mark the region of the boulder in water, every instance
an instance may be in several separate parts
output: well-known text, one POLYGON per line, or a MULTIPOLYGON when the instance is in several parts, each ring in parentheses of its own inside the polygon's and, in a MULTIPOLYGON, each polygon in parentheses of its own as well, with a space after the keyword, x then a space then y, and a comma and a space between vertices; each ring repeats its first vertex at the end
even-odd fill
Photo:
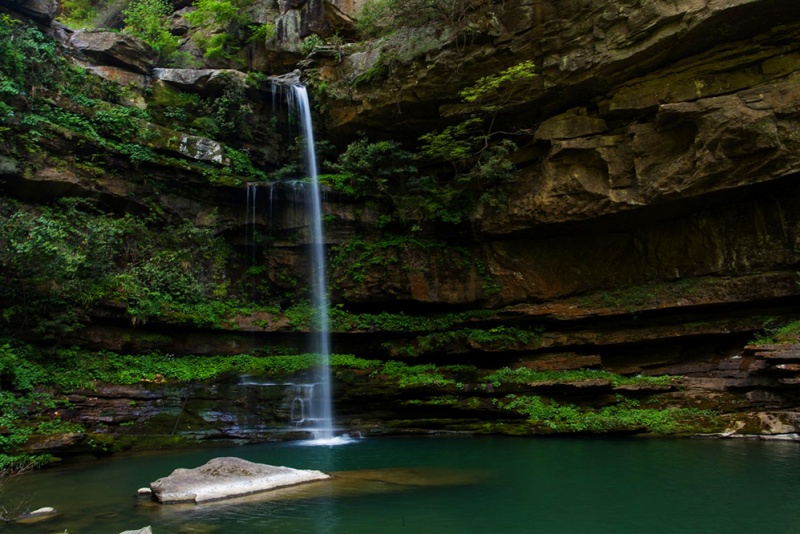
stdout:
POLYGON ((36 523, 46 520, 59 515, 59 512, 55 509, 51 507, 43 507, 27 513, 13 520, 17 523, 27 524, 36 523))
POLYGON ((275 489, 307 482, 323 480, 330 478, 328 474, 312 470, 299 470, 286 467, 255 463, 233 457, 214 458, 203 466, 193 469, 177 469, 170 475, 149 484, 156 499, 163 504, 216 501, 275 489))

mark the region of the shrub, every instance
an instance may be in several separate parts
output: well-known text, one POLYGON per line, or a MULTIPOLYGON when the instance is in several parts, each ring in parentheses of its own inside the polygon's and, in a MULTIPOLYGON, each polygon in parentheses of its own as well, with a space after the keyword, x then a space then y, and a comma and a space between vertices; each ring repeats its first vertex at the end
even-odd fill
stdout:
POLYGON ((141 39, 150 45, 158 54, 160 61, 164 62, 177 52, 180 42, 180 38, 171 34, 166 28, 169 28, 168 17, 173 11, 171 3, 167 0, 132 0, 123 12, 125 26, 124 31, 141 39))

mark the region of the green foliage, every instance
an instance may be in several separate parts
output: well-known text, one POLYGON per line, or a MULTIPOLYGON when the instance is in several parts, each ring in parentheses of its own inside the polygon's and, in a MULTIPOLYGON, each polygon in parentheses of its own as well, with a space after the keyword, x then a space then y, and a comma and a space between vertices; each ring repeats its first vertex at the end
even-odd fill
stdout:
POLYGON ((228 312, 226 305, 219 301, 218 286, 223 285, 225 264, 230 252, 226 244, 209 229, 197 228, 188 223, 165 227, 129 214, 119 217, 99 211, 88 200, 62 199, 55 206, 41 208, 36 212, 15 203, 0 204, 0 231, 5 237, 0 253, 0 302, 26 302, 25 309, 10 309, 4 314, 7 320, 33 322, 32 328, 46 336, 58 336, 79 326, 81 312, 102 299, 128 304, 130 316, 140 321, 161 314, 179 314, 192 323, 200 313, 221 322, 221 316, 228 312))
POLYGON ((66 25, 72 28, 85 28, 90 26, 97 13, 95 6, 91 0, 61 0, 60 4, 61 10, 58 19, 66 25))
MULTIPOLYGON (((19 454, 0 454, 0 474, 7 473, 12 476, 16 474, 43 467, 56 461, 56 458, 48 454, 41 455, 19 454)), ((0 476, 0 479, 5 477, 0 476)))
POLYGON ((209 59, 226 60, 233 59, 245 43, 250 41, 266 39, 275 34, 275 28, 274 24, 255 25, 251 23, 246 9, 252 4, 252 0, 196 0, 194 4, 195 10, 186 14, 186 20, 193 26, 201 30, 193 34, 193 39, 204 52, 204 56, 209 59))
POLYGON ((224 150, 226 158, 230 161, 230 170, 235 174, 246 178, 252 181, 267 181, 268 177, 263 171, 255 168, 251 159, 250 154, 247 150, 243 149, 238 150, 226 146, 224 150))
POLYGON ((534 72, 535 66, 532 61, 528 60, 517 64, 504 70, 499 73, 481 78, 471 86, 463 90, 458 94, 466 104, 480 105, 485 110, 496 110, 498 105, 507 104, 518 89, 524 89, 526 83, 531 81, 537 76, 534 72))
POLYGON ((582 408, 569 404, 562 404, 536 396, 524 396, 508 395, 505 400, 498 403, 501 407, 527 416, 531 422, 556 432, 588 432, 599 433, 617 431, 645 431, 662 435, 695 433, 719 426, 715 420, 716 412, 691 408, 673 408, 661 409, 640 407, 638 401, 623 399, 616 404, 595 410, 582 408))
POLYGON ((766 326, 763 332, 756 336, 751 342, 751 344, 763 345, 764 344, 787 343, 796 343, 800 342, 800 320, 790 322, 781 326, 766 326))
POLYGON ((194 4, 195 10, 186 14, 186 18, 192 25, 206 27, 211 26, 224 28, 233 23, 238 24, 245 24, 248 20, 247 15, 241 10, 244 6, 245 2, 228 0, 197 0, 194 4))
POLYGON ((258 42, 274 40, 277 35, 277 26, 273 23, 266 23, 256 27, 249 39, 249 41, 254 42, 258 42))
POLYGON ((357 88, 370 85, 376 82, 381 81, 388 77, 390 70, 389 66, 385 62, 382 55, 380 56, 373 66, 366 70, 355 78, 352 83, 353 88, 357 88))
MULTIPOLYGON (((30 27, 24 27, 20 22, 5 14, 0 14, 0 95, 4 101, 16 96, 24 96, 28 94, 30 88, 42 85, 47 86, 53 84, 58 72, 58 68, 55 64, 56 56, 55 52, 56 48, 54 41, 45 37, 38 29, 30 27)), ((7 117, 11 115, 10 108, 6 105, 4 113, 7 117)))
POLYGON ((124 31, 141 39, 154 49, 162 62, 166 62, 176 53, 180 43, 180 38, 170 33, 168 29, 169 25, 168 18, 174 9, 168 0, 131 0, 123 12, 125 25, 124 31))
POLYGON ((676 378, 668 375, 654 376, 624 376, 606 371, 589 369, 582 369, 563 371, 536 371, 525 368, 512 369, 505 367, 483 377, 483 381, 496 387, 505 384, 530 383, 544 381, 571 381, 594 380, 610 380, 614 387, 629 384, 642 384, 668 386, 674 385, 676 378))
POLYGON ((457 165, 464 165, 474 157, 475 146, 481 139, 483 132, 483 120, 477 117, 472 117, 454 126, 448 127, 441 132, 431 132, 419 137, 423 144, 422 151, 428 157, 452 162, 457 165))
MULTIPOLYGON (((320 356, 315 354, 259 357, 245 354, 233 356, 191 356, 177 357, 171 354, 153 353, 135 355, 114 353, 109 351, 87 351, 76 348, 61 349, 45 351, 10 340, 0 340, 0 380, 11 385, 14 391, 0 390, 0 464, 0 470, 11 468, 18 462, 32 462, 34 466, 51 461, 51 457, 35 457, 15 454, 32 434, 46 435, 86 431, 81 425, 59 418, 56 410, 63 406, 63 396, 55 397, 46 391, 54 390, 64 394, 79 389, 93 389, 97 383, 132 384, 142 381, 173 380, 184 382, 202 381, 230 373, 243 373, 277 377, 285 376, 320 366, 320 356)), ((380 365, 379 361, 362 359, 346 354, 331 356, 333 368, 372 369, 380 365)), ((99 436, 93 436, 99 451, 109 450, 113 443, 105 443, 99 436)))
MULTIPOLYGON (((231 373, 267 376, 285 376, 320 366, 321 355, 310 353, 291 355, 257 356, 246 354, 218 356, 198 355, 178 356, 156 352, 141 354, 120 354, 108 351, 88 351, 73 347, 48 352, 40 351, 26 345, 13 345, 8 341, 4 346, 0 346, 0 363, 8 368, 9 364, 23 367, 14 381, 16 389, 23 389, 25 378, 35 378, 38 386, 50 386, 64 392, 70 392, 77 389, 93 389, 97 383, 131 384, 159 379, 184 382, 203 381, 231 373)), ((381 365, 380 361, 363 359, 347 354, 335 354, 330 357, 333 368, 373 369, 381 365)), ((70 428, 66 423, 46 423, 40 428, 70 428)), ((3 376, 8 371, 0 371, 3 376)))
POLYGON ((390 361, 384 364, 382 368, 373 371, 373 376, 385 376, 398 382, 399 387, 403 388, 422 387, 456 387, 457 381, 450 376, 462 373, 471 373, 475 371, 475 367, 462 365, 438 366, 431 364, 410 366, 402 362, 390 361))
POLYGON ((524 91, 528 83, 535 77, 534 64, 530 61, 525 61, 504 70, 497 74, 482 78, 472 85, 459 93, 464 102, 473 106, 476 110, 471 117, 458 124, 447 128, 441 132, 432 132, 421 136, 423 154, 433 159, 442 160, 452 163, 461 181, 475 181, 479 183, 492 184, 505 174, 510 173, 511 167, 502 167, 501 162, 513 147, 508 141, 500 145, 493 145, 495 115, 503 106, 509 104, 515 96, 524 91), (488 172, 480 167, 498 167, 506 172, 488 172), (486 181, 486 176, 494 176, 494 180, 486 181))
POLYGON ((324 46, 326 42, 318 35, 313 33, 306 37, 303 41, 301 49, 301 54, 307 55, 324 46))
POLYGON ((250 121, 253 115, 253 111, 246 94, 245 84, 237 78, 223 75, 220 80, 224 85, 223 94, 217 98, 207 99, 201 102, 200 109, 201 118, 195 120, 193 124, 210 137, 224 139, 238 138, 247 140, 251 138, 250 121))
POLYGON ((459 34, 467 29, 469 22, 469 15, 475 11, 480 5, 480 0, 369 0, 359 11, 356 21, 357 27, 362 34, 368 37, 377 37, 384 36, 403 28, 432 27, 439 31, 445 31, 459 34))
MULTIPOLYGON (((446 246, 442 242, 417 238, 406 235, 388 234, 378 240, 368 240, 361 238, 354 238, 335 247, 331 261, 332 277, 338 282, 352 282, 359 283, 365 280, 367 271, 371 269, 386 269, 389 265, 399 263, 402 254, 417 255, 421 256, 431 249, 442 249, 446 246)), ((459 248, 454 250, 464 254, 459 248)))
POLYGON ((437 315, 414 316, 403 313, 393 313, 383 312, 376 314, 367 313, 353 314, 344 310, 342 305, 338 305, 331 308, 330 312, 331 328, 335 331, 369 330, 404 333, 442 331, 451 329, 455 326, 475 320, 494 316, 495 312, 491 310, 477 310, 437 315))
POLYGON ((48 416, 45 420, 40 418, 42 414, 49 413, 57 407, 58 401, 41 387, 46 382, 49 371, 45 369, 35 361, 35 353, 31 347, 15 344, 7 340, 0 340, 0 377, 3 381, 12 384, 13 391, 0 390, 0 427, 4 430, 0 435, 0 469, 14 468, 15 462, 30 462, 33 467, 49 462, 52 458, 43 456, 14 455, 32 434, 48 435, 69 432, 79 432, 84 429, 79 425, 48 416))
POLYGON ((415 174, 417 170, 413 163, 414 155, 402 149, 400 143, 393 141, 370 142, 364 136, 349 144, 332 168, 340 174, 328 176, 326 181, 340 191, 358 198, 365 196, 370 192, 387 193, 390 179, 401 179, 405 176, 415 174))
MULTIPOLYGON (((503 107, 522 97, 528 84, 535 77, 533 62, 525 61, 493 75, 482 78, 473 85, 460 92, 461 99, 473 108, 473 114, 462 122, 439 131, 430 132, 420 137, 422 155, 433 160, 447 162, 452 166, 454 181, 449 184, 451 195, 441 194, 436 197, 438 206, 432 206, 427 210, 442 216, 449 211, 455 215, 460 212, 454 205, 472 204, 480 199, 493 206, 498 200, 492 193, 496 187, 511 180, 514 167, 508 156, 517 147, 508 137, 500 137, 495 128, 496 115, 503 107), (465 195, 473 195, 465 199, 465 195)), ((462 216, 453 217, 453 222, 459 222, 462 216)))
POLYGON ((535 348, 541 344, 541 333, 540 329, 526 330, 514 327, 499 326, 489 329, 473 329, 469 328, 433 333, 418 337, 411 343, 400 341, 392 341, 385 343, 384 347, 393 352, 409 357, 417 357, 424 354, 443 350, 449 344, 456 344, 494 351, 511 350, 523 348, 535 348))

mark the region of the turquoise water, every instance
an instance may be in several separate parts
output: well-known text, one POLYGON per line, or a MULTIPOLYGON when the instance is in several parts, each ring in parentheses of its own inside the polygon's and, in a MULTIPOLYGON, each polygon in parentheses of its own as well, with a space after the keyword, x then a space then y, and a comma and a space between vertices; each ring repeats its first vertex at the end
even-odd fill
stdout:
POLYGON ((64 511, 60 518, 37 525, 13 525, 4 528, 9 533, 63 532, 67 528, 70 534, 115 533, 152 524, 154 534, 202 532, 238 533, 476 533, 499 532, 526 533, 800 533, 800 449, 797 444, 753 441, 480 438, 394 438, 366 439, 338 447, 310 447, 285 443, 163 454, 105 460, 79 468, 61 468, 27 476, 4 488, 3 501, 32 495, 32 507, 52 506, 64 511), (429 485, 411 486, 382 482, 360 487, 311 492, 300 490, 287 499, 225 504, 168 506, 151 504, 135 497, 135 490, 179 467, 196 467, 217 456, 238 456, 252 461, 327 471, 344 471, 398 467, 413 468, 429 485))

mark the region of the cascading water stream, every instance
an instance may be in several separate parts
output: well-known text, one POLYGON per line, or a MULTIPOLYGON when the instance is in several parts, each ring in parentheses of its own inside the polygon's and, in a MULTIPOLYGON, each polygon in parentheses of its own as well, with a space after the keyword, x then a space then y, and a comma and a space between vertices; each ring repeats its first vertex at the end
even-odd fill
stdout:
POLYGON ((315 433, 315 440, 330 441, 333 437, 332 402, 330 371, 330 354, 329 309, 327 293, 327 283, 322 222, 322 210, 310 106, 306 87, 299 85, 292 85, 293 100, 299 116, 301 130, 305 143, 305 155, 308 174, 310 180, 307 197, 310 217, 310 248, 312 279, 312 303, 317 316, 317 325, 315 351, 320 354, 321 371, 319 393, 319 427, 315 433))

